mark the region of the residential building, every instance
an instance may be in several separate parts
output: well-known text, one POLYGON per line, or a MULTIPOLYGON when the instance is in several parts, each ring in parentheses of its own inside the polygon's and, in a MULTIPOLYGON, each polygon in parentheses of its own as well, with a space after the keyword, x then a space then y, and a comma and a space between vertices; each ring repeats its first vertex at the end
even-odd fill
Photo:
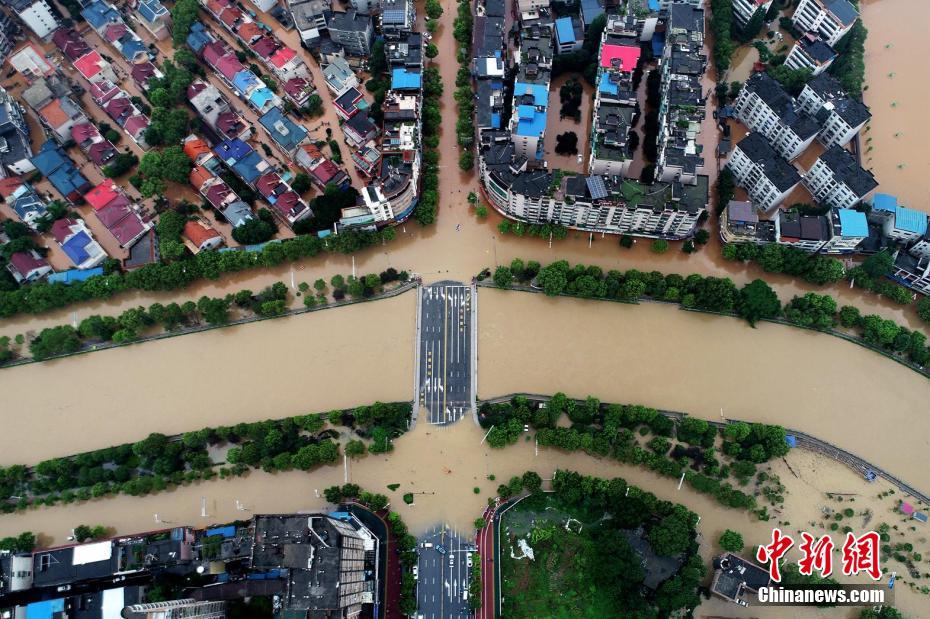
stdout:
POLYGON ((422 76, 420 68, 394 67, 391 71, 391 90, 396 91, 419 91, 422 87, 422 76))
POLYGON ((879 185, 872 173, 862 168, 851 153, 839 146, 832 146, 821 155, 804 177, 804 183, 818 203, 837 208, 852 208, 879 185))
POLYGON ((58 145, 54 140, 48 140, 42 146, 37 154, 31 158, 31 163, 52 185, 61 196, 71 203, 75 203, 82 198, 83 194, 91 189, 91 184, 80 172, 72 161, 58 145))
POLYGON ((801 32, 817 32, 827 44, 833 46, 850 30, 860 15, 853 5, 847 0, 800 0, 792 16, 792 22, 797 30, 801 32))
POLYGON ((752 75, 746 82, 733 105, 737 118, 747 126, 749 130, 764 135, 779 154, 790 161, 802 154, 818 135, 820 127, 813 117, 799 109, 792 98, 777 81, 764 72, 759 72, 752 75))
POLYGON ((52 236, 76 268, 82 270, 89 269, 97 266, 107 258, 107 254, 93 236, 82 219, 65 218, 55 221, 50 230, 52 236))
POLYGON ((154 602, 135 604, 122 608, 122 616, 126 619, 226 619, 225 601, 197 601, 193 599, 182 599, 162 602, 154 602))
POLYGON ((523 157, 534 163, 541 163, 544 158, 544 140, 547 121, 548 101, 548 76, 545 84, 517 81, 514 86, 514 103, 510 126, 511 133, 517 156, 523 157))
POLYGON ((351 180, 344 170, 323 155, 315 144, 307 144, 302 146, 296 151, 295 162, 308 172, 312 182, 323 191, 330 184, 345 188, 351 184, 351 180))
POLYGON ((413 0, 381 0, 381 30, 387 39, 397 39, 411 32, 416 27, 416 17, 415 4, 413 0))
POLYGON ((224 206, 220 211, 223 216, 230 224, 234 228, 241 226, 254 218, 251 208, 248 204, 240 200, 236 200, 224 206))
POLYGON ((46 276, 52 272, 51 266, 34 250, 30 250, 25 252, 16 252, 10 255, 6 266, 9 273, 11 274, 18 284, 29 283, 36 281, 46 276))
POLYGON ((371 178, 379 172, 382 156, 375 143, 372 141, 352 152, 351 157, 356 168, 361 174, 367 178, 371 178))
POLYGON ((790 211, 780 210, 775 217, 776 233, 776 239, 779 244, 788 245, 805 251, 814 252, 821 250, 831 237, 830 224, 827 217, 822 215, 814 216, 802 215, 796 211, 790 211))
POLYGON ((307 140, 308 133, 306 129, 284 114, 280 108, 275 107, 270 109, 267 113, 260 117, 259 122, 271 139, 276 147, 290 159, 299 146, 307 140))
POLYGON ((21 95, 22 99, 36 112, 42 123, 54 136, 59 143, 63 143, 71 139, 71 131, 75 124, 90 122, 83 111, 70 97, 71 86, 56 76, 37 78, 30 87, 24 90, 21 95))
POLYGON ((394 66, 402 66, 414 68, 422 67, 423 61, 423 45, 422 34, 413 32, 386 42, 384 49, 389 65, 394 66))
POLYGON ((367 109, 367 103, 364 102, 362 93, 354 87, 348 89, 333 101, 336 113, 344 120, 348 120, 362 110, 367 109))
POLYGON ((322 71, 326 85, 336 98, 350 88, 357 88, 359 84, 359 80, 347 62, 343 58, 335 57, 333 61, 323 66, 322 71))
POLYGON ((16 185, 8 195, 4 192, 4 198, 22 222, 35 231, 39 230, 38 225, 48 213, 46 203, 30 184, 22 182, 18 179, 10 178, 16 185))
POLYGON ((351 145, 357 148, 363 145, 376 137, 379 133, 379 129, 370 119, 368 113, 364 113, 355 115, 343 124, 342 128, 346 138, 351 145))
POLYGON ((3 0, 5 4, 41 39, 47 39, 60 25, 55 12, 46 0, 3 0))
POLYGON ((719 232, 721 240, 725 243, 749 243, 761 245, 769 244, 776 241, 776 224, 772 221, 760 220, 757 211, 751 202, 731 200, 720 216, 719 232))
POLYGON ((332 15, 331 4, 330 0, 291 0, 288 4, 297 30, 302 42, 306 47, 320 43, 321 33, 327 30, 327 25, 332 15))
POLYGON ((832 208, 828 216, 828 221, 830 226, 831 236, 822 248, 823 253, 838 254, 853 253, 869 236, 869 230, 866 215, 861 212, 850 209, 840 208, 832 208))
POLYGON ((5 550, 0 552, 0 597, 13 593, 30 589, 32 585, 32 559, 31 554, 23 553, 14 553, 5 550))
POLYGON ((47 77, 55 74, 57 70, 45 57, 45 52, 30 41, 10 56, 10 64, 29 81, 43 77, 47 77))
POLYGON ((100 134, 96 126, 88 121, 72 125, 70 136, 87 158, 100 168, 104 167, 118 154, 114 145, 100 134))
POLYGON ((896 255, 892 273, 889 278, 909 288, 930 296, 930 257, 926 256, 917 257, 903 251, 898 251, 896 255))
POLYGON ((844 146, 854 138, 871 117, 868 107, 858 100, 848 96, 835 78, 827 73, 822 73, 807 83, 798 98, 798 103, 802 110, 814 116, 822 126, 817 139, 827 147, 844 146))
POLYGON ((305 77, 298 76, 283 82, 282 88, 286 96, 298 107, 302 107, 306 105, 311 97, 317 92, 312 82, 305 77))
POLYGON ((750 593, 757 592, 760 588, 768 586, 770 582, 769 570, 731 553, 714 558, 714 575, 710 589, 712 593, 725 599, 745 606, 749 603, 750 593))
MULTIPOLYGON (((928 228, 928 218, 926 213, 899 205, 896 205, 891 217, 886 219, 883 225, 883 234, 891 241, 905 244, 917 241, 926 235, 928 228)), ((917 253, 924 253, 919 248, 917 253)))
POLYGON ((117 9, 102 0, 96 0, 83 8, 81 14, 99 36, 115 48, 129 64, 153 59, 155 55, 128 26, 117 9))
POLYGON ((115 83, 117 78, 109 62, 105 61, 100 54, 89 46, 82 35, 72 28, 61 28, 54 32, 52 36, 53 42, 72 63, 76 70, 91 84, 100 81, 115 83))
POLYGON ((754 204, 763 211, 767 211, 779 205, 801 180, 797 170, 778 154, 760 133, 750 133, 736 145, 729 158, 727 165, 734 174, 737 185, 745 188, 754 204))
POLYGON ((22 34, 20 27, 7 13, 0 11, 0 63, 6 60, 7 57, 14 48, 16 43, 16 39, 22 34))
POLYGON ((591 141, 590 173, 594 174, 627 176, 632 162, 632 158, 628 148, 628 137, 635 111, 633 107, 603 101, 596 96, 591 141))
POLYGON ((366 57, 370 55, 370 48, 373 34, 372 19, 368 16, 352 10, 343 13, 339 12, 333 14, 328 26, 329 35, 332 40, 342 46, 348 55, 366 57))
POLYGON ((171 19, 169 11, 163 6, 159 0, 140 0, 136 10, 135 17, 140 23, 155 39, 160 40, 167 38, 170 34, 171 19))
POLYGON ((17 175, 26 174, 36 169, 30 160, 32 156, 29 127, 24 117, 24 111, 21 105, 8 94, 6 90, 0 88, 0 165, 0 178, 5 178, 10 172, 17 175))
POLYGON ((189 102, 208 127, 215 132, 219 140, 234 139, 249 140, 253 133, 252 127, 244 119, 238 111, 233 108, 223 94, 213 85, 198 78, 188 88, 187 93, 189 102))
POLYGON ((605 0, 581 0, 580 5, 580 18, 584 29, 586 30, 593 20, 600 16, 605 14, 605 0))
POLYGON ((767 12, 774 0, 733 0, 732 5, 732 11, 733 15, 740 24, 748 24, 757 11, 767 12))
POLYGON ((184 238, 188 241, 193 249, 195 254, 205 250, 215 249, 224 243, 224 239, 216 230, 209 226, 197 221, 187 221, 184 226, 182 234, 184 238))
POLYGON ((267 13, 271 9, 277 5, 277 0, 251 0, 249 1, 262 11, 267 13))
POLYGON ((550 0, 517 0, 518 8, 519 12, 522 13, 533 11, 540 9, 548 9, 550 6, 550 0))
POLYGON ((555 25, 555 36, 557 53, 568 53, 580 50, 584 39, 584 35, 582 25, 580 19, 576 16, 556 18, 555 25))
POLYGON ((253 521, 253 540, 251 554, 251 568, 256 569, 277 569, 286 571, 286 587, 281 597, 285 613, 289 615, 299 612, 328 617, 357 617, 363 612, 370 612, 375 599, 376 577, 376 564, 380 550, 377 537, 349 512, 343 511, 330 514, 258 515, 253 521))
POLYGON ((97 218, 112 234, 121 247, 128 249, 149 232, 153 224, 142 219, 129 199, 120 188, 116 186, 112 179, 107 179, 86 193, 84 197, 88 204, 92 207, 97 218))
POLYGON ((152 78, 159 79, 164 77, 163 73, 150 61, 146 60, 132 65, 131 64, 130 75, 133 80, 142 91, 149 91, 149 82, 152 78))
POLYGON ((820 75, 829 67, 837 56, 835 51, 815 33, 807 33, 796 41, 784 63, 786 67, 796 70, 810 69, 814 76, 820 75))

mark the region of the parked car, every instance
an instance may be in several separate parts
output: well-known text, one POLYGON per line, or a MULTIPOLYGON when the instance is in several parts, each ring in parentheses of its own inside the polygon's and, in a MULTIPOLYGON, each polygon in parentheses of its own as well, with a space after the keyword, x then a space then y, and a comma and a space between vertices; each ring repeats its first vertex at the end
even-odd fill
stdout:
POLYGON ((435 548, 437 552, 441 554, 445 554, 446 552, 445 548, 440 544, 436 544, 435 548))
POLYGON ((466 555, 467 559, 467 567, 470 568, 471 568, 473 564, 471 552, 466 555))
POLYGON ((418 580, 418 566, 416 565, 414 565, 412 569, 412 573, 415 580, 418 580))

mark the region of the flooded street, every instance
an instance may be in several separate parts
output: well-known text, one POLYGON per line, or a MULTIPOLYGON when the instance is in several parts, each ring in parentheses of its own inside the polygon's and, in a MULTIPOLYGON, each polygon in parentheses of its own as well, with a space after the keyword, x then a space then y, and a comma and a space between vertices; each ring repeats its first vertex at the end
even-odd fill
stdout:
POLYGON ((863 0, 862 15, 868 33, 865 58, 867 89, 863 96, 872 113, 868 131, 861 135, 864 152, 864 165, 874 173, 880 184, 878 191, 897 195, 900 202, 912 208, 930 212, 923 190, 930 165, 930 151, 926 148, 927 126, 924 112, 926 103, 930 98, 930 83, 927 79, 926 59, 930 54, 930 39, 926 35, 925 25, 930 18, 930 3, 920 0, 863 0))
POLYGON ((4 409, 23 413, 5 416, 0 446, 0 466, 41 460, 138 440, 152 432, 171 434, 207 427, 291 416, 382 401, 410 400, 412 392, 416 294, 409 292, 394 298, 176 337, 44 363, 6 369, 1 373, 5 388, 4 409))
POLYGON ((776 324, 761 324, 754 330, 741 320, 682 311, 673 306, 646 303, 636 306, 609 302, 548 298, 540 294, 504 292, 482 288, 479 293, 479 357, 478 398, 488 398, 515 392, 549 394, 560 390, 573 397, 597 396, 604 401, 632 403, 685 412, 709 419, 729 418, 784 425, 838 445, 922 487, 919 471, 930 467, 930 419, 926 414, 930 380, 876 353, 835 337, 776 324))

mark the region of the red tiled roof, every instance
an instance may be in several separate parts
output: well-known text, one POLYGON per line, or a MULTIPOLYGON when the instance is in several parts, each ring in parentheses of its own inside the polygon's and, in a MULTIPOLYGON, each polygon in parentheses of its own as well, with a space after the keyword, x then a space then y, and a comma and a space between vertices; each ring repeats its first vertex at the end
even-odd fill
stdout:
POLYGON ((89 123, 79 123, 72 126, 71 131, 72 139, 78 144, 80 144, 99 135, 99 132, 93 124, 89 123))
POLYGON ((95 213, 98 218, 108 229, 117 223, 124 217, 129 210, 130 201, 121 195, 95 213))
POLYGON ((267 58, 278 48, 278 44, 272 37, 265 36, 252 43, 249 47, 261 58, 267 58))
POLYGON ((212 239, 221 236, 218 232, 212 228, 206 227, 197 222, 189 221, 185 225, 183 231, 184 236, 190 240, 197 248, 202 247, 204 243, 212 239))
POLYGON ((226 6, 228 6, 227 3, 223 2, 220 0, 209 0, 207 4, 208 10, 215 15, 219 15, 226 6))
POLYGON ((231 81, 235 75, 244 69, 243 65, 238 60, 235 54, 230 53, 220 58, 214 66, 227 80, 231 81))
POLYGON ((145 230, 145 226, 140 217, 128 207, 128 204, 123 206, 108 206, 103 210, 109 212, 110 218, 115 221, 107 226, 108 229, 122 246, 125 246, 136 238, 145 230))
POLYGON ((156 68, 152 62, 144 62, 142 63, 132 65, 131 74, 132 77, 135 82, 143 86, 147 85, 148 80, 155 75, 156 68))
POLYGON ((90 47, 74 29, 60 28, 53 33, 52 40, 56 45, 64 54, 68 58, 73 61, 83 56, 92 50, 90 47))
POLYGON ((270 59, 270 62, 276 67, 280 69, 283 67, 296 56, 296 52, 288 47, 282 47, 275 52, 270 59))
POLYGON ((210 153, 211 151, 208 145, 202 139, 199 138, 191 140, 185 142, 183 148, 184 153, 195 163, 199 156, 210 153))
POLYGON ((238 132, 242 125, 242 121, 237 113, 231 111, 227 111, 218 115, 216 122, 217 128, 219 131, 228 137, 234 137, 238 132))
POLYGON ((238 36, 247 43, 257 36, 261 36, 263 32, 261 28, 254 22, 247 22, 242 24, 237 31, 238 36))
POLYGON ((11 255, 9 259, 10 264, 22 275, 25 276, 35 269, 49 265, 44 259, 34 257, 31 253, 23 252, 16 252, 11 255))
POLYGON ((339 167, 331 161, 325 158, 323 161, 312 169, 311 173, 324 185, 338 175, 341 171, 339 167))
POLYGON ((73 62, 74 66, 85 78, 89 79, 101 72, 104 61, 98 52, 91 51, 73 62))
POLYGON ((64 218, 55 221, 50 230, 51 233, 55 239, 59 244, 65 241, 72 234, 71 227, 77 224, 77 220, 70 218, 64 218))
POLYGON ((67 113, 63 110, 59 99, 55 99, 38 112, 41 117, 52 127, 56 129, 69 121, 70 119, 67 113))
POLYGON ((308 155, 311 159, 316 159, 322 157, 322 153, 319 149, 315 144, 306 144, 301 146, 301 147, 308 155))
POLYGON ((109 141, 103 140, 102 141, 91 144, 87 151, 87 157, 98 166, 103 165, 116 154, 116 149, 109 141))
POLYGON ((112 43, 118 40, 127 33, 128 29, 125 24, 118 23, 107 26, 104 32, 104 37, 108 42, 112 43))
POLYGON ((192 170, 189 176, 189 181, 192 186, 199 191, 200 191, 205 182, 214 177, 207 169, 202 166, 195 166, 192 170))
POLYGON ((196 81, 189 86, 187 90, 187 94, 188 100, 192 100, 195 96, 207 88, 207 84, 201 81, 196 81))
POLYGON ((84 197, 87 202, 97 211, 108 205, 112 201, 121 194, 117 189, 112 179, 107 179, 88 192, 84 197))
POLYGON ((119 119, 130 111, 132 107, 132 104, 129 98, 123 92, 120 96, 115 97, 106 104, 105 109, 110 116, 115 120, 119 119))
POLYGON ((112 83, 106 80, 102 80, 100 81, 91 83, 90 91, 92 97, 98 104, 103 105, 114 96, 119 93, 119 89, 112 83))
POLYGON ((294 217, 308 207, 301 201, 299 195, 292 190, 280 195, 274 205, 274 208, 285 217, 294 217))
POLYGON ((225 183, 221 182, 215 184, 208 189, 206 196, 207 200, 215 207, 220 207, 224 201, 232 192, 225 183))
POLYGON ((203 55, 206 62, 212 66, 215 66, 217 61, 227 53, 226 45, 221 41, 214 41, 204 46, 203 51, 203 55))
POLYGON ((232 27, 235 23, 235 22, 242 18, 243 14, 241 11, 236 8, 229 7, 222 11, 218 16, 218 20, 230 27, 232 27))
POLYGON ((285 93, 294 98, 299 98, 301 95, 308 94, 311 89, 309 81, 301 77, 295 77, 285 82, 283 86, 285 93))
POLYGON ((0 196, 7 198, 18 188, 24 183, 19 176, 12 176, 4 179, 0 179, 0 196))
POLYGON ((263 196, 267 197, 273 194, 275 189, 281 182, 279 175, 275 172, 269 172, 258 178, 256 182, 256 188, 263 196))
POLYGON ((126 132, 138 139, 141 133, 149 126, 149 122, 148 118, 141 114, 137 114, 127 119, 124 125, 126 132))

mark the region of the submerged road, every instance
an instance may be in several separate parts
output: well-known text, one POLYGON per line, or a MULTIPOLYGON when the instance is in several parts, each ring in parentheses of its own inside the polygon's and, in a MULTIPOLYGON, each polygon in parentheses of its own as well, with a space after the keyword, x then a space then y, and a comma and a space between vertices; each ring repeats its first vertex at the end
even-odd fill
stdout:
POLYGON ((472 359, 474 350, 473 341, 473 288, 454 282, 440 282, 424 288, 420 296, 417 342, 417 368, 418 372, 417 399, 421 408, 426 408, 427 422, 437 425, 453 423, 472 410, 474 399, 473 384, 475 368, 472 359))
POLYGON ((474 556, 474 547, 471 543, 446 526, 438 526, 419 537, 417 587, 418 616, 424 619, 467 619, 473 616, 466 593, 469 587, 469 563, 474 556))

